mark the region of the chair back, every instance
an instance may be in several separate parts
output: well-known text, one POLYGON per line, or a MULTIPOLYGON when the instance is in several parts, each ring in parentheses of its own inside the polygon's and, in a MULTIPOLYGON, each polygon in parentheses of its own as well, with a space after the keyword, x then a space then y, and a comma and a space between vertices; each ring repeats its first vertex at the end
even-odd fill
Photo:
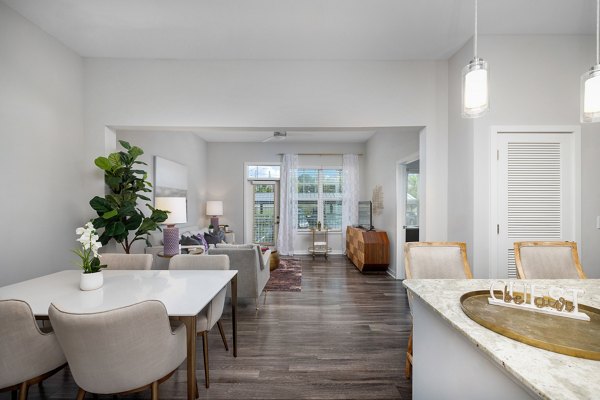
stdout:
POLYGON ((54 333, 42 333, 39 329, 31 309, 27 303, 19 300, 0 300, 0 390, 23 382, 51 371, 67 362, 54 333))
MULTIPOLYGON (((177 255, 171 258, 169 265, 170 270, 230 270, 230 261, 228 255, 190 255, 184 254, 182 255, 177 255)), ((207 307, 207 329, 210 329, 221 317, 224 309, 227 289, 227 286, 219 292, 207 307)))
POLYGON ((152 254, 132 254, 110 253, 100 255, 101 263, 107 265, 107 269, 120 270, 150 270, 152 266, 153 260, 152 254))
POLYGON ((159 301, 151 300, 105 312, 85 314, 74 314, 63 311, 53 304, 49 307, 49 316, 60 344, 64 351, 74 379, 78 386, 87 392, 102 394, 113 394, 141 388, 166 376, 180 365, 186 357, 186 341, 185 326, 181 324, 180 328, 172 332, 165 306, 159 301))
POLYGON ((514 246, 515 262, 519 279, 584 279, 586 278, 579 260, 577 249, 577 244, 574 242, 515 242, 514 246))
POLYGON ((472 273, 467 259, 466 248, 466 244, 462 242, 407 242, 404 247, 405 257, 405 271, 407 279, 472 279, 472 273))

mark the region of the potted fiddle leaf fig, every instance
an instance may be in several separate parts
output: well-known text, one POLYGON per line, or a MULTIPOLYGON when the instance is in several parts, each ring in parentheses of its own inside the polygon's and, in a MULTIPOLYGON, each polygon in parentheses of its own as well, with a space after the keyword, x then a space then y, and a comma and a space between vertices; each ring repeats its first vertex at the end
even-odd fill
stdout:
POLYGON ((147 172, 139 168, 138 165, 148 165, 137 158, 143 154, 142 149, 125 141, 119 140, 120 145, 126 150, 113 153, 106 157, 99 157, 95 159, 95 165, 104 171, 104 179, 111 193, 103 197, 95 196, 90 202, 91 207, 97 212, 98 216, 92 220, 94 228, 102 231, 99 237, 100 242, 105 246, 112 238, 123 247, 125 253, 129 254, 133 243, 140 240, 145 240, 146 244, 150 246, 147 236, 152 231, 161 229, 159 225, 167 219, 168 211, 156 209, 146 202, 146 206, 151 213, 148 217, 139 207, 138 200, 151 201, 145 194, 152 192, 152 185, 147 179, 147 172))

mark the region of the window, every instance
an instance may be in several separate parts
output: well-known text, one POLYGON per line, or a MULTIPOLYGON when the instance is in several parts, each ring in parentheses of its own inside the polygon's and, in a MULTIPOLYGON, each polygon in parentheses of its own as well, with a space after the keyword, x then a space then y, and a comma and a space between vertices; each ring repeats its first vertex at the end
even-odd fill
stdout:
POLYGON ((318 221, 322 222, 323 226, 331 230, 341 230, 342 224, 342 169, 331 169, 302 168, 297 170, 298 194, 298 230, 307 230, 317 226, 318 221))
POLYGON ((248 168, 248 174, 247 176, 249 180, 262 179, 273 179, 280 180, 280 165, 248 165, 247 170, 248 168))

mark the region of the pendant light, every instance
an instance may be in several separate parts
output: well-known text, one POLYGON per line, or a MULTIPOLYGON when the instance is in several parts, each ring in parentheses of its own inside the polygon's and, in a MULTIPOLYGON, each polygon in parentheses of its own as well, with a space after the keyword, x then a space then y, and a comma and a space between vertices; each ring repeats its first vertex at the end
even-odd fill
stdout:
POLYGON ((581 76, 581 115, 580 119, 582 123, 589 122, 596 122, 600 121, 600 37, 600 0, 597 0, 596 21, 596 64, 593 66, 581 76))
POLYGON ((462 69, 462 116, 465 118, 477 118, 485 114, 489 109, 489 91, 488 89, 489 71, 487 62, 477 56, 477 25, 478 13, 477 0, 475 0, 475 20, 474 43, 474 58, 462 69))

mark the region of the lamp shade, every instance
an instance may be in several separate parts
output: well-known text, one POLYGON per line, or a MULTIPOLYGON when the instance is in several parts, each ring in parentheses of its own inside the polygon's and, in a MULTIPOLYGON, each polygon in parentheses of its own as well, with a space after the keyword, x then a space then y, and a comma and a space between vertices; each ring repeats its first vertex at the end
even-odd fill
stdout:
POLYGON ((223 215, 223 202, 221 201, 207 201, 206 210, 206 214, 209 215, 215 216, 219 216, 223 215))
POLYGON ((489 108, 489 90, 488 85, 489 71, 487 62, 480 58, 473 58, 468 65, 463 68, 462 75, 462 99, 463 109, 462 114, 464 118, 476 118, 481 116, 487 112, 489 108))
POLYGON ((600 121, 600 65, 595 65, 588 71, 583 74, 581 78, 581 122, 596 122, 600 121))
POLYGON ((169 211, 168 218, 162 223, 169 225, 178 224, 187 222, 187 203, 185 197, 155 197, 155 208, 162 210, 169 211))

